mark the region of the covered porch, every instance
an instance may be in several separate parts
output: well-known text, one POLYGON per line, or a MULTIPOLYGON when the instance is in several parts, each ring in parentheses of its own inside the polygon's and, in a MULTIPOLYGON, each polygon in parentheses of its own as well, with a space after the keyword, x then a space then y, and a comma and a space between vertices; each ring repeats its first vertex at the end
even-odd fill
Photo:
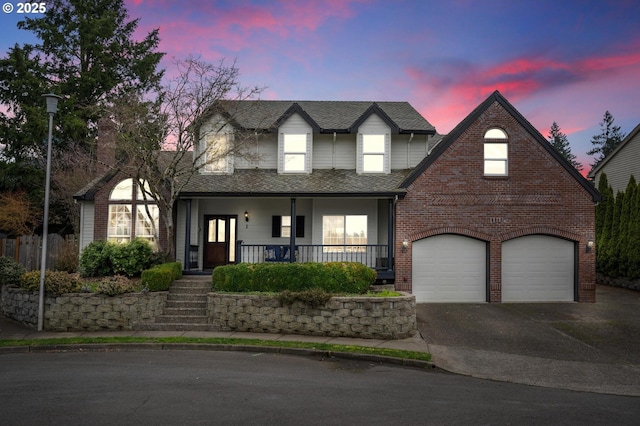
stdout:
POLYGON ((378 280, 390 282, 395 278, 393 263, 394 221, 395 197, 314 197, 300 195, 288 197, 229 197, 185 198, 178 205, 176 236, 177 258, 183 263, 186 274, 210 271, 221 265, 237 263, 290 262, 337 262, 346 261, 362 263, 376 270, 378 274, 378 280))

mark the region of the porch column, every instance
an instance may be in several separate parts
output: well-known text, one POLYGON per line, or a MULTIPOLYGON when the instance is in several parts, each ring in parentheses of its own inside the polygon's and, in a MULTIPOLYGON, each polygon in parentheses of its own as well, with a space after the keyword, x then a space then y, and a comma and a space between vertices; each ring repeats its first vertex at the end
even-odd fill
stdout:
POLYGON ((388 202, 388 252, 387 267, 388 271, 393 270, 393 266, 394 244, 394 199, 389 199, 388 202))
POLYGON ((191 204, 192 200, 190 199, 185 200, 186 204, 185 232, 184 262, 183 269, 185 271, 190 271, 190 242, 191 234, 190 236, 191 230, 191 204))
POLYGON ((296 199, 291 197, 291 206, 290 211, 291 219, 290 242, 290 263, 295 262, 295 249, 296 227, 296 199))

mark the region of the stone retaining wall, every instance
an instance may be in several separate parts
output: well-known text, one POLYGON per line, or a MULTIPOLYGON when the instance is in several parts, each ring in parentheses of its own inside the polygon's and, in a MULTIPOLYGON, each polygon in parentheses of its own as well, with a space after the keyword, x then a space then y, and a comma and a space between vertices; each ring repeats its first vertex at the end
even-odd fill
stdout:
POLYGON ((609 277, 605 275, 598 273, 596 277, 596 282, 599 284, 625 288, 633 290, 640 291, 640 280, 633 281, 625 278, 617 278, 609 277))
MULTIPOLYGON (((145 322, 152 322, 156 316, 161 314, 167 298, 167 292, 153 292, 149 293, 130 293, 111 297, 99 294, 85 293, 76 293, 57 296, 45 295, 44 329, 48 331, 95 331, 118 330, 131 330, 135 324, 145 322)), ((5 316, 25 324, 37 327, 38 311, 38 300, 39 296, 37 292, 30 292, 16 287, 2 286, 1 309, 5 316)))
POLYGON ((276 296, 269 296, 209 293, 208 308, 211 322, 224 331, 233 331, 313 335, 336 337, 348 337, 382 339, 401 339, 413 336, 416 331, 415 297, 411 295, 396 297, 335 297, 320 307, 314 308, 297 301, 290 305, 283 305, 276 296))

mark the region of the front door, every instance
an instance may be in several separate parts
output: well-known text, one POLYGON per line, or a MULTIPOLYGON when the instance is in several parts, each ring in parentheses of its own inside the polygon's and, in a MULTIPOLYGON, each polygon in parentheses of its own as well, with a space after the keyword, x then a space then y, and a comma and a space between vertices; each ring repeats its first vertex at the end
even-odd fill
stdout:
POLYGON ((235 255, 237 228, 237 216, 223 215, 205 216, 205 235, 204 254, 204 269, 212 269, 218 266, 224 265, 235 262, 235 255))

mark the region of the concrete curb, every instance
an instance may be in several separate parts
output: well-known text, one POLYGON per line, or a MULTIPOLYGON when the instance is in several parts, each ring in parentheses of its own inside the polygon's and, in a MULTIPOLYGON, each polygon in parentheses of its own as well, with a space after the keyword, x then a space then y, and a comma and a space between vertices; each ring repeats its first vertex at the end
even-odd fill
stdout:
POLYGON ((164 351, 187 350, 251 352, 270 353, 288 355, 336 358, 351 360, 389 364, 422 369, 435 369, 436 365, 429 361, 411 359, 371 354, 365 354, 325 350, 321 349, 286 347, 252 345, 234 344, 196 343, 96 343, 74 344, 54 344, 14 346, 0 347, 0 354, 56 352, 91 352, 114 351, 164 351))

